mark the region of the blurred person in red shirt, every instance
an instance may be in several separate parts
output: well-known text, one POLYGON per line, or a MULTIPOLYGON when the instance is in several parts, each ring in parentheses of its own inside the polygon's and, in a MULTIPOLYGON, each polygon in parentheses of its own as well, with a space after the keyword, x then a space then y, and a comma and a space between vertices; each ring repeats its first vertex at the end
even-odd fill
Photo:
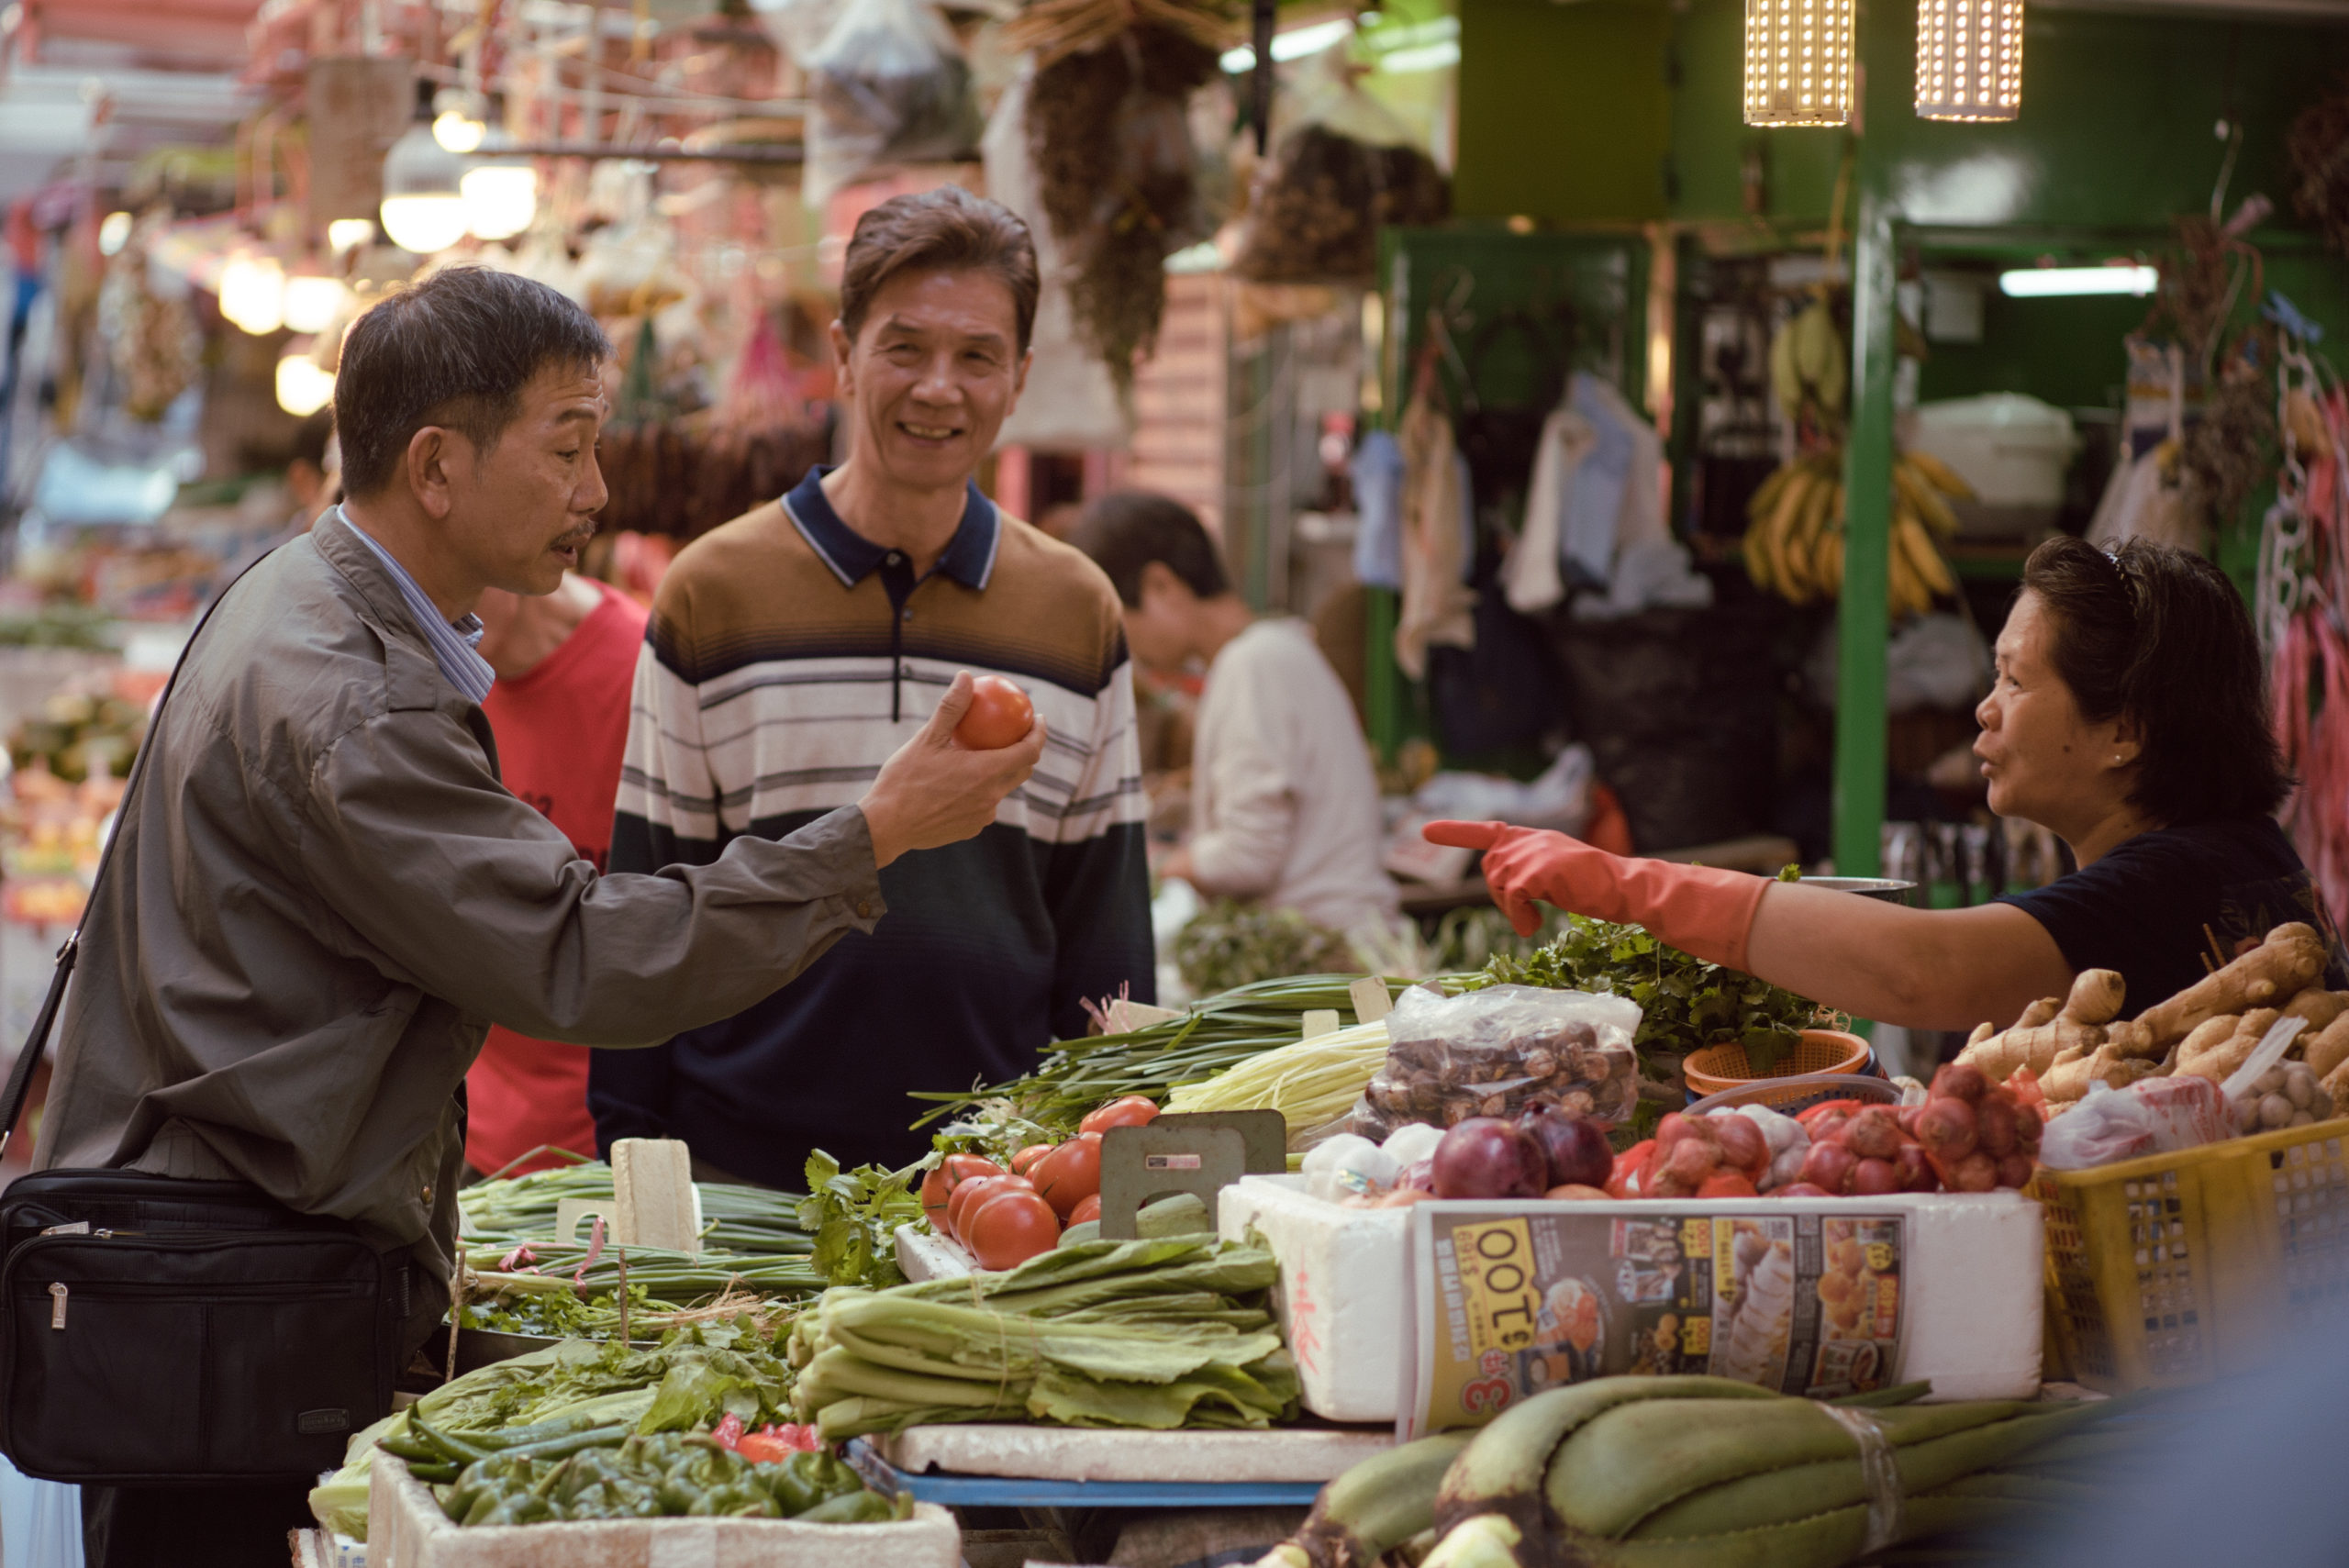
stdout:
MULTIPOLYGON (((630 707, 631 683, 649 614, 644 606, 604 583, 572 573, 554 594, 534 598, 488 589, 476 610, 485 628, 478 649, 497 679, 482 706, 493 727, 504 784, 570 838, 579 856, 605 871, 630 707)), ((593 1156, 596 1147, 595 1125, 586 1106, 589 1048, 530 1038, 495 1025, 467 1077, 466 1158, 473 1173, 490 1176, 544 1145, 593 1156)), ((518 1174, 563 1162, 543 1153, 504 1173, 518 1174)))

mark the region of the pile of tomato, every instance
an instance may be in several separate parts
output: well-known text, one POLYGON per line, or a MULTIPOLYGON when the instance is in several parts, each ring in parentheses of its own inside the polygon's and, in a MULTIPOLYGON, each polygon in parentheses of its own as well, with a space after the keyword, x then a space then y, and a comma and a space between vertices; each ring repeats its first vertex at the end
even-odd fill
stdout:
POLYGON ((1074 1136, 1061 1143, 1028 1145, 1013 1155, 1008 1169, 976 1154, 951 1154, 929 1173, 920 1187, 924 1213, 934 1230, 963 1244, 984 1270, 1009 1269, 1056 1246, 1065 1227, 1098 1219, 1102 1137, 1112 1127, 1145 1125, 1158 1115, 1158 1106, 1145 1096, 1130 1095, 1111 1102, 1085 1116, 1074 1136))

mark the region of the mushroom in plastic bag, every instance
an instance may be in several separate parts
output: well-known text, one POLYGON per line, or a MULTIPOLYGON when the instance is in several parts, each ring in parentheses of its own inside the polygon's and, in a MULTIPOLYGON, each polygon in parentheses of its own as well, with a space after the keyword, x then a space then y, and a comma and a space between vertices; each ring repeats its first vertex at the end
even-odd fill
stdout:
POLYGON ((967 63, 941 16, 923 0, 850 0, 808 64, 809 100, 804 189, 809 205, 820 207, 841 187, 896 165, 963 160, 973 153, 983 128, 967 63))

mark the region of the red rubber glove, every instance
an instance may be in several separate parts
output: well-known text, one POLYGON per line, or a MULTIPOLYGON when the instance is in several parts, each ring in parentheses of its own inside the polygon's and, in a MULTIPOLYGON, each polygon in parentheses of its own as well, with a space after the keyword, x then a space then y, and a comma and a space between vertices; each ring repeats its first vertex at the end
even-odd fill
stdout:
POLYGON ((1641 925, 1660 940, 1700 959, 1746 971, 1748 935, 1769 880, 1746 873, 1611 854, 1558 832, 1486 822, 1445 821, 1425 824, 1422 836, 1431 843, 1484 851, 1483 873, 1497 904, 1521 935, 1531 935, 1541 923, 1536 900, 1601 919, 1641 925))

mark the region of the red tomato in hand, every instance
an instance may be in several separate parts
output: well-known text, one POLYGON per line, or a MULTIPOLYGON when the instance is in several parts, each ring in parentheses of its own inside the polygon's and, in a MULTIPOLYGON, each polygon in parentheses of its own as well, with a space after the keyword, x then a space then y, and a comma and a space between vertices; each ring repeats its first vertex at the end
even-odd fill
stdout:
POLYGON ((1053 1151, 1055 1146, 1051 1144, 1039 1144, 1023 1147, 1015 1153, 1009 1164, 1012 1173, 1028 1174, 1036 1163, 1053 1151))
POLYGON ((995 675, 978 675, 974 681, 971 705, 954 729, 954 739, 967 749, 977 751, 997 750, 1013 745, 1027 736, 1033 724, 1034 708, 1027 694, 1012 682, 995 675))
POLYGON ((1065 1223, 1070 1226, 1098 1220, 1101 1216, 1101 1199, 1097 1193, 1079 1201, 1070 1211, 1065 1223))
POLYGON ((948 1214, 950 1231, 959 1239, 965 1236, 963 1227, 971 1211, 980 1200, 1004 1190, 1034 1191, 1033 1184, 1026 1177, 1006 1173, 999 1173, 964 1182, 955 1188, 949 1201, 948 1214))
POLYGON ((1104 1105, 1084 1118, 1079 1124, 1080 1133, 1099 1133, 1114 1127, 1145 1125, 1160 1114, 1158 1106, 1145 1095, 1125 1096, 1104 1105))
POLYGON ((1088 1196, 1097 1196, 1100 1182, 1101 1134, 1083 1133, 1054 1149, 1032 1166, 1030 1173, 1038 1192, 1063 1219, 1080 1201, 1088 1196))
POLYGON ((974 1207, 964 1215, 969 1250, 983 1269, 996 1271, 1009 1269, 1054 1247, 1062 1231, 1060 1222, 1051 1207, 1034 1193, 1008 1189, 974 1207))

